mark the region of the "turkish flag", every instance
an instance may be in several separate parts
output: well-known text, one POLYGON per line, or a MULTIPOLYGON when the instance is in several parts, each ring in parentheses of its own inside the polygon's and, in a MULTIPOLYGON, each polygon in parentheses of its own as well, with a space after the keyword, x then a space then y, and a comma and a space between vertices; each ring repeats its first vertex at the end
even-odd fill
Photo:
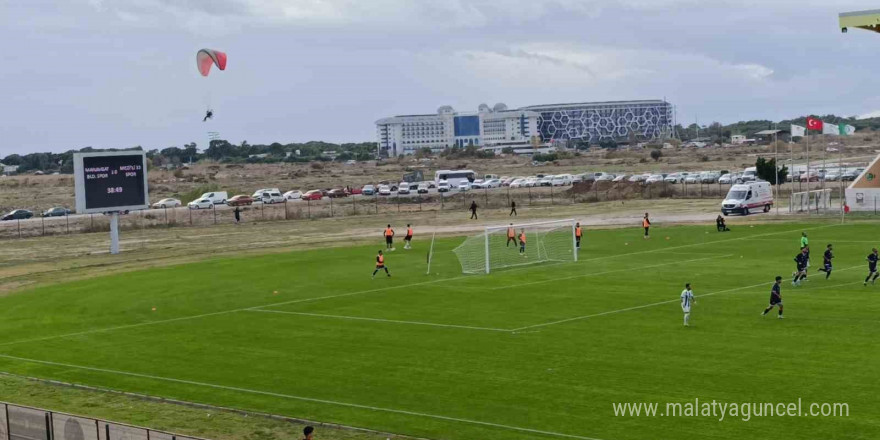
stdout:
POLYGON ((809 117, 807 119, 807 129, 809 130, 813 130, 822 131, 823 129, 823 122, 820 120, 815 118, 809 117))

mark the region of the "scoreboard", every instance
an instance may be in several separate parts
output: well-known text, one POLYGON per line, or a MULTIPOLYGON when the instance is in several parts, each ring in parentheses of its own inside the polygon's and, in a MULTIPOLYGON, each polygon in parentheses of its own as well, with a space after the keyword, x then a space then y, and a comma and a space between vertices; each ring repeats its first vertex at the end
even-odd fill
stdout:
POLYGON ((76 206, 76 213, 101 213, 145 209, 149 208, 149 200, 147 184, 146 157, 144 151, 119 151, 113 152, 74 153, 74 163, 76 206))

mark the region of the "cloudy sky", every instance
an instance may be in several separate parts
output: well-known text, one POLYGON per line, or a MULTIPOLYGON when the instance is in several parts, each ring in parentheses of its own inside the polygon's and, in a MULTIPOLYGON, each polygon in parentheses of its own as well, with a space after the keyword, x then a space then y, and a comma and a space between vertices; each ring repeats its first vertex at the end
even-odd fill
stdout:
POLYGON ((666 98, 677 106, 679 123, 790 118, 808 113, 854 115, 880 110, 878 83, 880 35, 856 30, 842 35, 837 28, 837 12, 876 8, 876 2, 837 0, 115 0, 0 0, 0 30, 4 59, 0 64, 0 156, 38 151, 59 151, 87 146, 164 148, 193 141, 204 147, 209 130, 233 142, 373 141, 376 119, 395 114, 430 113, 446 103, 461 111, 475 110, 480 103, 504 102, 510 107, 559 102, 666 98), (195 52, 203 46, 227 51, 228 69, 202 79, 195 68, 195 52), (215 120, 204 124, 200 119, 209 105, 217 112, 215 120))

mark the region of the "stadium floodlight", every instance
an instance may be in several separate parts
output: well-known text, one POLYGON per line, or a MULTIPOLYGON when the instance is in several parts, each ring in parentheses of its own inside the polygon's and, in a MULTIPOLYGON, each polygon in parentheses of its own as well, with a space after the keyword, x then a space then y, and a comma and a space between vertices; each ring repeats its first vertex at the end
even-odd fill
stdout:
POLYGON ((482 233, 467 238, 463 243, 453 250, 461 265, 463 274, 489 273, 494 270, 530 264, 534 264, 552 261, 577 261, 577 255, 575 233, 575 219, 486 227, 482 233), (525 233, 526 241, 524 251, 520 249, 520 233, 525 233), (513 241, 508 238, 508 229, 513 227, 514 235, 513 241))

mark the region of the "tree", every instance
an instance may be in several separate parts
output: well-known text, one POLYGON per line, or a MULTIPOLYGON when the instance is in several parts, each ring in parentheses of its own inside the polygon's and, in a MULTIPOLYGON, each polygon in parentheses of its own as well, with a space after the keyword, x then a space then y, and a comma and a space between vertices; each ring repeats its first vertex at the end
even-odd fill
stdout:
POLYGON ((420 159, 424 158, 428 158, 432 156, 432 151, 430 147, 420 147, 414 154, 415 158, 420 159))
POLYGON ((656 161, 659 161, 662 156, 662 151, 658 149, 653 149, 650 153, 650 157, 656 161))
MULTIPOLYGON (((758 157, 755 164, 757 177, 770 183, 775 185, 777 181, 777 167, 775 158, 768 160, 762 157, 758 157)), ((782 167, 778 169, 778 183, 784 183, 787 177, 788 173, 787 167, 783 165, 782 167)))

